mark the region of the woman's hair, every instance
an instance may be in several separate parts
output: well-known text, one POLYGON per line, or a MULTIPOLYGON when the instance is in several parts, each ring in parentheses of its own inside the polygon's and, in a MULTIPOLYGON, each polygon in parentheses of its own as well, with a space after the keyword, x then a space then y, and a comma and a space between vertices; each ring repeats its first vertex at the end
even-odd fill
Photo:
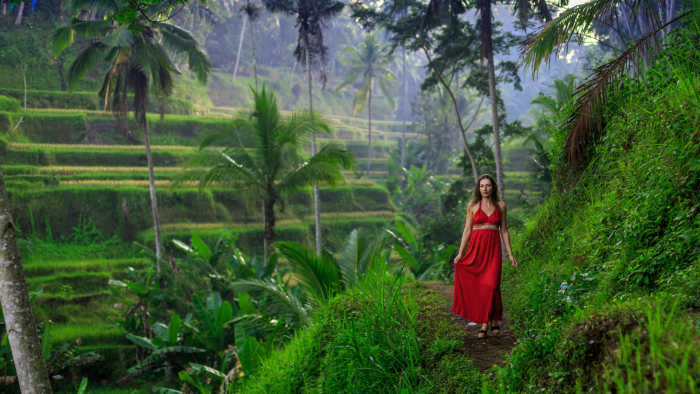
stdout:
POLYGON ((481 180, 485 179, 489 179, 492 185, 492 201, 500 213, 500 207, 498 203, 502 200, 498 186, 496 180, 491 175, 487 174, 482 174, 478 179, 474 187, 472 196, 469 202, 470 205, 477 204, 482 198, 480 191, 480 184, 481 180))

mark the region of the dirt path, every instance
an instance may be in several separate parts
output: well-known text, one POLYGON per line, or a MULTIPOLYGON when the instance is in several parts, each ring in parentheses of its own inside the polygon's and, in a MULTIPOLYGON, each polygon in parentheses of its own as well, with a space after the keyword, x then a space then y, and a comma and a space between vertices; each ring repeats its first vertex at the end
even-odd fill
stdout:
POLYGON ((430 282, 425 285, 429 288, 438 291, 449 303, 447 310, 452 316, 454 322, 465 330, 464 342, 468 357, 473 360, 478 369, 482 371, 486 371, 494 365, 504 366, 505 362, 505 355, 510 353, 515 345, 515 337, 509 326, 507 316, 503 316, 505 320, 500 323, 500 334, 496 336, 492 335, 489 327, 487 339, 478 339, 477 334, 480 329, 481 324, 472 323, 468 320, 458 315, 452 314, 451 307, 453 300, 453 286, 447 284, 435 282, 430 282))

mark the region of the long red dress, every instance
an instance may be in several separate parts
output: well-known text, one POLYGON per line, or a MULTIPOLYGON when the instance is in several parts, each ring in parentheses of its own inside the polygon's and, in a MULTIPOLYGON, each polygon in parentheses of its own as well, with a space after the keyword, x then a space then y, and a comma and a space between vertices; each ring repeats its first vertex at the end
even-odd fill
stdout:
MULTIPOLYGON (((455 265, 455 272, 453 312, 475 323, 487 323, 493 320, 502 320, 503 311, 500 288, 502 265, 502 257, 500 231, 491 228, 477 229, 472 228, 466 253, 455 265)), ((474 215, 473 226, 484 225, 495 225, 500 228, 500 214, 497 208, 492 214, 488 215, 482 210, 480 200, 478 209, 474 215)))

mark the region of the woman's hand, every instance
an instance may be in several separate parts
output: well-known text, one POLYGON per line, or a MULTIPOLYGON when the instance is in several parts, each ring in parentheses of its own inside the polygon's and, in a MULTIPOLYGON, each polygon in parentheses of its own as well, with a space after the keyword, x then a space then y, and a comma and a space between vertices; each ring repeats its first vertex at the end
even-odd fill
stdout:
POLYGON ((518 263, 517 262, 512 255, 510 256, 509 257, 511 262, 511 266, 514 268, 517 268, 518 267, 518 263))
POLYGON ((460 254, 457 255, 457 257, 455 257, 454 262, 454 264, 457 264, 461 258, 462 256, 461 252, 460 254))

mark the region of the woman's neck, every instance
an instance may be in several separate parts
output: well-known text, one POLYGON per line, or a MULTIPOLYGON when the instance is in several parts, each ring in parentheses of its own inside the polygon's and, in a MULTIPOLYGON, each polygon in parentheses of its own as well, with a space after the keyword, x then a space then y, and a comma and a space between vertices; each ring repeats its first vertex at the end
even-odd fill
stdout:
POLYGON ((485 203, 489 203, 487 204, 493 205, 493 202, 491 196, 486 196, 488 197, 482 196, 482 204, 485 203))

